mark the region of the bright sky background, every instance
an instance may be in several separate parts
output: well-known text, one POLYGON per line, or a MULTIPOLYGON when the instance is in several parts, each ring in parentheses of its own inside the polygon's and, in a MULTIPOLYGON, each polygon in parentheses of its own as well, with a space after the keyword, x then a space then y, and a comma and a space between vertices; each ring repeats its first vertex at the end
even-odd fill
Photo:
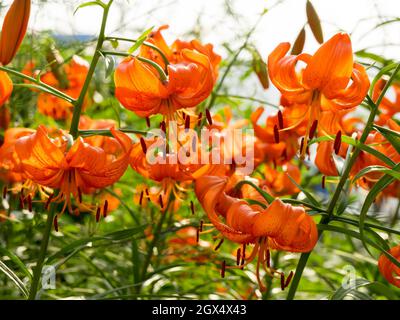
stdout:
MULTIPOLYGON (((110 15, 108 27, 108 33, 117 30, 116 34, 136 37, 139 31, 154 25, 170 24, 168 35, 172 39, 196 29, 199 22, 202 27, 202 41, 214 42, 217 46, 226 41, 231 41, 238 35, 243 34, 256 19, 258 14, 265 8, 271 7, 276 1, 260 0, 229 0, 234 11, 240 15, 238 19, 227 18, 224 8, 226 0, 115 0, 110 15)), ((312 0, 322 20, 326 39, 340 29, 353 34, 353 44, 355 49, 391 43, 400 45, 400 22, 395 23, 390 26, 371 32, 376 24, 393 17, 400 17, 400 0, 312 0)), ((32 20, 30 26, 35 30, 53 29, 56 33, 69 35, 76 34, 95 35, 98 31, 101 18, 101 9, 96 7, 82 8, 73 16, 73 8, 85 0, 74 0, 70 1, 50 0, 44 5, 37 0, 33 0, 34 4, 32 20)), ((305 0, 287 0, 266 14, 253 37, 254 41, 264 57, 281 41, 293 41, 306 19, 305 10, 305 0)), ((374 48, 376 53, 385 53, 395 59, 399 49, 398 47, 374 48)), ((313 51, 317 45, 310 35, 307 42, 305 51, 313 51)))

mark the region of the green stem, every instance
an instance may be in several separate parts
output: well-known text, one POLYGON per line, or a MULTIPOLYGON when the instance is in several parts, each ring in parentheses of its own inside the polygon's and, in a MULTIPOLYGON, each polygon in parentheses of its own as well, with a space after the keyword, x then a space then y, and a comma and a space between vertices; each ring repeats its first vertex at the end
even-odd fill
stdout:
POLYGON ((32 283, 31 284, 28 300, 35 300, 37 293, 40 279, 47 250, 51 231, 53 225, 53 221, 55 210, 56 205, 52 204, 49 212, 47 216, 47 219, 43 236, 40 249, 38 260, 34 270, 32 283))
MULTIPOLYGON (((15 70, 8 68, 9 67, 0 66, 0 70, 8 73, 18 77, 29 81, 36 84, 34 87, 39 90, 49 93, 71 103, 73 103, 76 101, 71 97, 69 96, 55 88, 51 86, 46 84, 38 79, 29 76, 15 70)), ((25 85, 28 86, 30 85, 25 85)))
MULTIPOLYGON (((108 136, 112 136, 111 131, 106 129, 93 129, 89 130, 79 130, 79 135, 87 137, 89 136, 100 135, 108 136)), ((126 133, 130 133, 144 135, 144 136, 148 134, 149 132, 138 130, 127 128, 120 128, 117 130, 126 133)))
POLYGON ((101 51, 105 38, 105 31, 109 10, 114 0, 110 0, 104 8, 102 22, 99 36, 95 52, 93 58, 91 62, 90 67, 80 94, 78 98, 74 104, 73 116, 71 122, 70 133, 75 139, 78 134, 78 130, 79 122, 85 98, 87 92, 96 68, 98 62, 101 56, 101 51))
MULTIPOLYGON (((338 185, 328 207, 327 211, 328 215, 321 218, 320 225, 328 225, 333 216, 335 207, 344 186, 347 180, 352 168, 362 149, 356 147, 341 177, 338 185)), ((400 69, 400 64, 398 64, 382 91, 375 104, 368 95, 367 98, 367 103, 371 106, 371 111, 365 127, 359 142, 362 144, 367 140, 369 134, 373 129, 373 125, 375 117, 378 111, 379 106, 383 98, 400 69)), ((288 301, 294 299, 296 292, 304 270, 308 261, 308 259, 312 251, 301 255, 299 262, 297 266, 295 275, 293 278, 287 297, 288 301)), ((319 239, 323 233, 323 229, 319 229, 319 239)))

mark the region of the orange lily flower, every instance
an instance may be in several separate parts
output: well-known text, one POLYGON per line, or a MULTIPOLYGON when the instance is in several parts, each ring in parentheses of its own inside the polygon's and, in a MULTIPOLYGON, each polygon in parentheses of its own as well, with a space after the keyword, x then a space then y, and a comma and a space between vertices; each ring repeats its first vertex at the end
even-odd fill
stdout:
MULTIPOLYGON (((216 81, 215 68, 212 63, 216 56, 213 52, 210 47, 196 46, 192 48, 183 48, 177 51, 167 46, 165 42, 157 41, 159 47, 170 60, 166 68, 168 76, 165 80, 160 76, 160 72, 147 62, 143 62, 140 57, 129 57, 125 59, 120 63, 115 72, 114 78, 116 89, 115 95, 124 107, 134 112, 141 117, 147 117, 154 114, 160 113, 171 118, 176 111, 181 109, 194 107, 206 99, 210 94, 216 81), (172 51, 171 55, 168 51, 172 51)), ((158 58, 159 54, 146 50, 145 55, 151 59, 155 59, 154 63, 161 63, 158 58)), ((155 39, 157 32, 152 34, 155 39)))
MULTIPOLYGON (((385 254, 382 254, 379 259, 378 262, 378 266, 379 270, 382 275, 387 281, 395 286, 400 288, 400 268, 398 267, 387 258, 385 254)), ((389 250, 389 253, 393 256, 399 261, 400 261, 400 245, 394 247, 389 250)))
POLYGON ((23 182, 26 178, 23 172, 19 159, 15 151, 15 144, 18 139, 24 136, 28 136, 34 132, 34 130, 25 128, 11 128, 6 130, 4 136, 4 144, 0 148, 0 179, 8 183, 23 182))
MULTIPOLYGON (((116 120, 108 119, 92 119, 85 115, 81 115, 79 122, 79 130, 101 130, 110 129, 117 126, 116 120)), ((90 136, 85 138, 86 142, 95 147, 101 147, 106 144, 109 138, 109 137, 98 135, 96 136, 90 136)))
MULTIPOLYGON (((395 100, 391 101, 388 97, 385 96, 380 103, 379 108, 380 113, 377 120, 375 122, 379 125, 385 125, 389 119, 391 119, 396 113, 400 112, 400 85, 396 83, 391 86, 393 90, 395 95, 395 100)), ((380 79, 376 83, 373 89, 372 96, 373 101, 377 100, 383 89, 386 84, 386 80, 380 79)))
POLYGON ((2 65, 6 65, 11 62, 15 55, 24 37, 26 32, 29 19, 30 12, 31 2, 30 0, 14 0, 8 11, 4 20, 0 38, 0 62, 2 65))
MULTIPOLYGON (((318 133, 319 136, 331 135, 335 135, 340 131, 344 135, 350 135, 357 130, 356 125, 362 121, 358 118, 345 118, 349 111, 345 110, 339 111, 326 110, 321 112, 319 124, 320 129, 318 133)), ((327 176, 336 176, 339 174, 333 158, 333 154, 335 151, 334 141, 323 141, 318 144, 315 161, 315 164, 321 173, 327 176)), ((346 157, 348 145, 344 143, 341 143, 337 154, 344 158, 346 157)))
POLYGON ((142 137, 141 141, 133 145, 130 157, 130 164, 133 169, 144 177, 152 180, 160 184, 159 188, 146 189, 146 195, 144 195, 142 189, 140 203, 142 203, 144 197, 151 200, 156 203, 160 204, 161 209, 165 210, 172 193, 177 200, 181 199, 181 193, 186 191, 184 185, 203 175, 212 173, 217 174, 220 172, 225 174, 225 166, 221 165, 201 164, 200 161, 190 161, 186 164, 183 164, 178 161, 169 153, 163 155, 161 151, 155 156, 162 157, 165 161, 153 163, 149 162, 147 156, 147 149, 157 145, 162 147, 164 142, 162 138, 143 139, 142 137))
POLYGON ((289 175, 297 184, 301 184, 301 173, 298 167, 291 163, 287 163, 282 166, 282 171, 279 171, 268 166, 265 167, 265 177, 260 186, 265 189, 274 196, 282 196, 293 195, 299 193, 300 191, 294 183, 290 180, 289 175))
MULTIPOLYGON (((83 86, 89 67, 89 63, 85 60, 78 56, 73 56, 70 62, 64 65, 64 70, 67 77, 68 84, 66 88, 61 88, 59 81, 52 72, 47 72, 41 76, 41 81, 56 88, 74 99, 77 99, 83 86)), ((68 119, 72 114, 73 106, 71 103, 47 93, 40 92, 38 96, 38 108, 39 112, 45 115, 50 116, 57 120, 68 119)), ((39 71, 34 71, 34 62, 27 62, 27 64, 22 72, 30 76, 35 76, 39 71)), ((89 103, 89 99, 86 98, 84 105, 84 110, 89 103)))
MULTIPOLYGON (((353 57, 351 41, 349 36, 344 33, 338 33, 320 47, 313 56, 308 54, 303 53, 297 56, 293 55, 286 55, 290 48, 290 43, 281 43, 276 48, 268 57, 268 67, 270 78, 273 83, 287 100, 291 103, 307 104, 308 108, 303 117, 308 120, 307 128, 305 136, 308 137, 310 129, 314 122, 320 118, 321 106, 328 104, 334 111, 351 109, 359 105, 365 97, 370 83, 366 72, 363 66, 353 62, 353 57), (306 67, 300 71, 295 70, 298 61, 305 63, 306 67)), ((304 156, 308 139, 305 139, 305 143, 302 152, 302 157, 304 156)))
POLYGON ((314 248, 318 238, 318 234, 315 222, 305 211, 302 207, 293 207, 276 198, 265 210, 259 206, 250 206, 246 201, 232 197, 226 194, 225 190, 228 180, 227 178, 215 176, 204 176, 196 180, 195 192, 213 226, 226 238, 234 242, 245 245, 249 243, 255 243, 253 251, 249 256, 242 257, 242 262, 235 267, 241 268, 258 256, 257 269, 257 277, 261 290, 265 289, 260 280, 259 268, 261 264, 266 272, 272 276, 280 272, 266 267, 270 264, 265 257, 270 248, 293 252, 308 252, 314 248), (225 219, 224 223, 221 218, 225 219))
POLYGON ((71 195, 77 200, 79 206, 89 210, 90 208, 82 204, 82 193, 87 193, 94 189, 99 189, 112 185, 123 175, 128 165, 131 142, 130 138, 123 133, 112 128, 111 132, 114 137, 109 139, 107 144, 101 148, 92 146, 81 137, 73 141, 70 135, 60 132, 51 138, 46 127, 40 126, 36 132, 28 136, 18 139, 15 145, 16 152, 20 160, 25 175, 34 182, 47 187, 61 190, 56 197, 49 196, 51 201, 58 202, 64 201, 63 213, 67 206, 70 213, 72 212, 71 195))
POLYGON ((260 141, 264 150, 265 158, 266 162, 272 162, 279 165, 285 163, 293 158, 296 154, 299 147, 299 139, 305 132, 306 121, 303 117, 308 107, 304 105, 297 105, 293 107, 285 107, 280 111, 267 117, 265 128, 257 124, 264 112, 264 108, 260 107, 252 113, 250 118, 252 122, 255 134, 260 141))
POLYGON ((4 104, 9 98, 12 92, 13 88, 13 84, 11 80, 6 72, 0 71, 0 107, 4 105, 4 104))

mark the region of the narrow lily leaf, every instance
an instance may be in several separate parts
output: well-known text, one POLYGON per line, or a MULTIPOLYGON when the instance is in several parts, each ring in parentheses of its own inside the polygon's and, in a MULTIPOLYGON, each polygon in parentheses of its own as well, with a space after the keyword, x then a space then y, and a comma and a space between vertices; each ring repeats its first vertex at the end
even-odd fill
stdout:
POLYGON ((376 126, 376 129, 386 138, 399 154, 400 154, 400 133, 393 130, 378 126, 376 126))
POLYGON ((304 27, 300 30, 300 31, 295 41, 292 49, 291 52, 292 55, 297 55, 301 53, 302 53, 304 46, 306 38, 306 35, 304 27))
POLYGON ((88 1, 90 2, 86 2, 79 5, 75 10, 73 14, 75 15, 76 13, 79 9, 91 6, 93 6, 97 5, 102 7, 103 8, 105 7, 103 3, 100 1, 88 1))
POLYGON ((8 266, 1 261, 0 262, 0 271, 4 273, 17 287, 27 298, 28 296, 28 291, 25 286, 23 282, 19 278, 11 269, 7 267, 8 266))
MULTIPOLYGON (((377 196, 383 190, 395 180, 393 176, 386 174, 371 188, 371 189, 366 198, 362 207, 360 214, 359 223, 359 227, 361 239, 364 246, 369 253, 370 252, 366 243, 365 235, 364 231, 365 227, 365 222, 369 209, 377 196)), ((398 164, 392 169, 399 172, 400 169, 400 164, 398 164)))
POLYGON ((32 275, 25 265, 20 259, 20 258, 6 248, 0 246, 0 256, 5 256, 9 257, 12 262, 15 263, 26 276, 31 279, 32 277, 32 275))
POLYGON ((307 1, 306 8, 308 23, 315 38, 318 42, 318 43, 322 44, 324 42, 322 29, 319 17, 314 7, 310 1, 307 1))
POLYGON ((361 287, 367 286, 367 285, 371 284, 371 282, 365 279, 355 279, 354 283, 348 285, 350 286, 345 288, 342 286, 334 292, 330 299, 333 300, 343 300, 347 295, 361 287))
POLYGON ((353 183, 362 177, 370 173, 378 172, 390 175, 396 179, 400 180, 400 172, 396 171, 386 167, 377 165, 373 165, 375 166, 369 166, 359 171, 354 177, 352 181, 353 183))
POLYGON ((287 173, 288 178, 292 181, 292 183, 296 185, 296 187, 302 191, 310 202, 315 206, 318 207, 320 206, 320 203, 313 197, 311 193, 306 190, 301 186, 288 174, 287 173))
POLYGON ((154 27, 150 27, 141 34, 134 44, 128 51, 129 54, 131 54, 135 52, 143 43, 147 38, 149 34, 150 34, 154 27))

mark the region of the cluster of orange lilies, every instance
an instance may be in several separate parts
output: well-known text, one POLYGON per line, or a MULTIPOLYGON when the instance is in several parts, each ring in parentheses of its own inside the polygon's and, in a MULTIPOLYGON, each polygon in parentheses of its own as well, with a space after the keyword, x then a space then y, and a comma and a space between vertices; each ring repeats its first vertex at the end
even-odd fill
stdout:
MULTIPOLYGON (((286 203, 280 197, 298 194, 301 175, 299 165, 310 153, 310 141, 320 137, 330 137, 318 143, 314 164, 324 176, 340 176, 335 158, 346 158, 350 146, 341 141, 343 135, 352 135, 357 138, 363 130, 363 120, 350 115, 363 101, 370 86, 369 78, 363 66, 354 62, 350 36, 339 32, 326 42, 312 55, 304 53, 297 55, 288 54, 290 43, 280 43, 269 56, 267 66, 270 79, 281 94, 280 108, 274 115, 260 107, 252 113, 250 121, 255 133, 255 143, 250 143, 245 135, 243 144, 225 142, 220 151, 232 148, 229 154, 241 153, 243 148, 252 148, 255 168, 262 166, 264 171, 257 170, 257 175, 243 174, 235 162, 204 164, 189 161, 184 163, 169 161, 176 146, 167 140, 163 163, 152 163, 148 157, 149 148, 161 138, 139 136, 134 143, 129 135, 117 129, 113 120, 94 120, 82 115, 78 126, 82 130, 109 129, 109 136, 98 135, 73 137, 65 130, 40 126, 35 130, 27 128, 9 128, 5 130, 4 141, 0 149, 0 177, 5 183, 3 198, 10 192, 19 194, 21 204, 32 210, 32 201, 42 201, 47 209, 52 202, 63 204, 53 223, 58 231, 58 217, 64 213, 92 212, 97 221, 109 211, 109 201, 103 197, 95 203, 86 203, 85 195, 96 193, 118 181, 130 165, 136 172, 156 183, 157 187, 140 189, 136 200, 141 206, 150 201, 160 209, 161 214, 185 200, 185 193, 192 187, 211 224, 202 224, 198 231, 197 238, 203 233, 216 232, 219 240, 227 239, 239 245, 236 266, 228 266, 223 261, 221 275, 229 268, 242 269, 255 259, 259 289, 266 289, 261 280, 260 271, 280 279, 282 290, 289 285, 293 272, 287 277, 270 263, 270 250, 280 250, 292 252, 310 252, 318 241, 317 225, 304 207, 286 203), (259 119, 266 114, 265 125, 259 125, 259 119)), ((200 106, 210 96, 218 79, 221 57, 215 53, 212 45, 193 40, 189 42, 178 40, 169 45, 162 35, 164 26, 150 33, 137 55, 130 55, 119 64, 114 74, 115 96, 124 107, 145 119, 151 128, 151 116, 161 114, 163 119, 156 127, 165 133, 171 129, 170 122, 177 123, 175 136, 189 129, 195 130, 204 127, 216 130, 216 135, 225 136, 227 131, 247 124, 246 120, 230 123, 232 115, 227 108, 224 117, 200 106)), ((0 60, 3 65, 9 63, 16 52, 25 33, 31 1, 15 0, 6 16, 0 41, 0 60), (15 27, 10 27, 10 20, 15 21, 15 27)), ((40 77, 42 82, 76 99, 80 95, 90 64, 75 56, 64 68, 66 84, 51 71, 42 74, 35 70, 35 62, 28 62, 22 73, 40 77)), ((74 106, 47 91, 39 94, 37 103, 39 112, 57 119, 71 119, 74 106)), ((400 127, 391 117, 400 110, 399 86, 393 85, 397 100, 382 99, 377 123, 399 132, 400 127)), ((395 163, 400 162, 400 156, 380 132, 372 131, 365 142, 372 148, 382 153, 395 163)), ((379 269, 388 281, 399 287, 400 270, 383 255, 379 261, 379 269)), ((372 154, 361 151, 351 173, 352 178, 362 169, 372 165, 388 166, 372 154)), ((0 71, 0 103, 4 105, 12 93, 13 85, 6 72, 0 71)), ((370 172, 357 182, 362 188, 369 189, 381 177, 382 173, 370 172)), ((386 189, 385 196, 400 197, 400 183, 394 182, 386 189)), ((382 78, 373 89, 373 99, 377 99, 385 83, 382 78)), ((201 146, 191 140, 187 142, 195 155, 201 146)), ((393 256, 400 258, 400 246, 390 250, 393 256)))

